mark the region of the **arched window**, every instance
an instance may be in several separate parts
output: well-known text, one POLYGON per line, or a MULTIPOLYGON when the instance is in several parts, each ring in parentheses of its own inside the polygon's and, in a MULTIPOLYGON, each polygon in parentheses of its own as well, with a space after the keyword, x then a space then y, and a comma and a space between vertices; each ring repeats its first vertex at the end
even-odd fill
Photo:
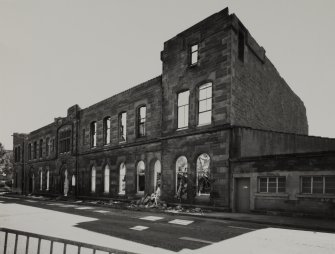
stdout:
POLYGON ((104 144, 106 145, 110 143, 110 130, 111 118, 109 117, 105 117, 103 121, 103 130, 104 134, 103 132, 104 144))
POLYGON ((47 180, 46 185, 47 183, 46 190, 49 190, 49 186, 50 176, 50 172, 51 171, 47 170, 47 180))
POLYGON ((91 192, 95 193, 94 192, 96 191, 96 170, 94 166, 93 166, 91 170, 91 192))
POLYGON ((145 189, 145 163, 143 161, 139 161, 137 165, 137 192, 139 193, 143 193, 145 189))
POLYGON ((33 193, 35 190, 35 176, 36 175, 32 174, 32 189, 31 189, 33 193))
POLYGON ((154 191, 156 191, 157 187, 160 186, 161 182, 161 164, 159 160, 157 160, 154 165, 154 191))
POLYGON ((127 137, 127 113, 125 112, 123 112, 119 114, 119 142, 125 142, 127 138, 126 135, 127 137))
POLYGON ((199 89, 199 103, 198 110, 199 108, 198 121, 198 125, 202 125, 211 124, 212 112, 212 83, 207 83, 205 84, 200 86, 199 89))
POLYGON ((124 195, 126 190, 126 165, 123 163, 122 162, 120 166, 119 177, 119 193, 120 195, 124 195))
POLYGON ((176 190, 177 196, 181 197, 184 193, 185 192, 186 194, 187 182, 187 172, 188 166, 187 159, 185 156, 181 156, 177 159, 176 164, 176 190))
POLYGON ((105 193, 109 193, 110 191, 110 169, 108 165, 108 163, 105 167, 104 172, 104 191, 105 193))
POLYGON ((42 190, 43 186, 43 172, 44 171, 40 170, 40 190, 42 190))
POLYGON ((72 175, 72 180, 71 178, 72 186, 74 186, 76 185, 76 179, 75 175, 72 175))
POLYGON ((210 173, 210 159, 209 155, 204 153, 199 156, 197 160, 197 194, 200 195, 209 195, 211 190, 210 173))

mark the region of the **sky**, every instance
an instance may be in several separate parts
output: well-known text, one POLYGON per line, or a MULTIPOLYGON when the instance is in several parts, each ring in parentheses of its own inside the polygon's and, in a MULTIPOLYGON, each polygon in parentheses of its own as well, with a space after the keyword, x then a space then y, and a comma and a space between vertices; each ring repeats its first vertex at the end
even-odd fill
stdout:
POLYGON ((53 122, 55 117, 65 117, 69 107, 76 104, 84 108, 129 88, 161 74, 162 70, 160 55, 164 42, 203 19, 227 7, 231 13, 236 14, 259 44, 265 48, 268 57, 291 88, 304 102, 307 112, 310 135, 335 138, 335 101, 334 97, 335 91, 334 61, 335 57, 335 0, 252 0, 168 0, 145 0, 139 1, 131 0, 20 0, 0 0, 0 141, 8 149, 12 149, 12 136, 14 132, 27 133, 53 122))

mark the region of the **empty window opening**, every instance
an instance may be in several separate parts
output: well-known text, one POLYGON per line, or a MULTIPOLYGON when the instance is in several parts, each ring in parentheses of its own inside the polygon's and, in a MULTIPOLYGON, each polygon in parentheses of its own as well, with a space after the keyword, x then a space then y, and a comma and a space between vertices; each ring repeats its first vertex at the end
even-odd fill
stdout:
POLYGON ((137 131, 138 137, 142 137, 146 135, 146 106, 143 106, 138 109, 137 117, 137 131))
POLYGON ((143 193, 145 189, 145 163, 142 161, 140 161, 137 166, 137 192, 139 193, 143 193))
POLYGON ((111 119, 110 117, 106 117, 105 119, 104 117, 103 125, 104 135, 103 133, 104 141, 105 146, 106 144, 110 144, 110 137, 111 139, 110 133, 111 133, 110 131, 111 119))
POLYGON ((128 113, 124 112, 119 115, 119 141, 121 142, 125 142, 126 140, 126 136, 127 122, 126 124, 127 118, 127 114, 128 113))
POLYGON ((121 163, 119 171, 119 193, 120 195, 124 195, 126 190, 126 167, 125 163, 121 163))
POLYGON ((110 169, 108 165, 108 163, 105 167, 104 172, 104 191, 105 193, 109 193, 110 191, 110 169))
POLYGON ((202 154, 198 157, 197 162, 197 193, 199 196, 202 195, 209 195, 211 190, 210 168, 210 156, 207 154, 202 154))

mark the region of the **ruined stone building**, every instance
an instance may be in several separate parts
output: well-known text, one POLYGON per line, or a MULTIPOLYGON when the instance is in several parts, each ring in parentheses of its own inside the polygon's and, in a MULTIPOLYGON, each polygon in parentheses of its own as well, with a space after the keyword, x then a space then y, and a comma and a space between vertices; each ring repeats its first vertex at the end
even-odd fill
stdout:
POLYGON ((69 108, 66 116, 57 118, 51 123, 27 134, 14 133, 15 167, 15 185, 18 192, 85 197, 131 199, 152 193, 160 186, 163 201, 177 202, 225 207, 235 211, 273 210, 312 213, 334 216, 335 182, 335 139, 308 136, 308 123, 303 102, 290 88, 267 57, 263 48, 259 45, 239 19, 226 8, 198 23, 165 42, 161 53, 162 69, 161 75, 84 109, 76 105, 69 108))

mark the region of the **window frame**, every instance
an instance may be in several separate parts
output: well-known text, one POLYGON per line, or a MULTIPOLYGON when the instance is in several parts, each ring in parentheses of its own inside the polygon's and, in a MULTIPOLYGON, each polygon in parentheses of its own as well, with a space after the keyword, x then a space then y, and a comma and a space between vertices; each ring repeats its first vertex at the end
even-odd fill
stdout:
POLYGON ((146 185, 146 166, 144 161, 143 160, 139 160, 141 161, 138 161, 136 168, 136 177, 137 187, 136 185, 137 194, 144 194, 146 185), (142 190, 139 189, 140 176, 144 176, 144 189, 142 190), (142 165, 143 163, 144 171, 145 172, 140 172, 140 165, 142 165))
POLYGON ((59 130, 59 138, 58 142, 59 146, 59 154, 66 154, 71 152, 71 144, 72 130, 70 129, 59 130))
POLYGON ((190 90, 182 90, 177 93, 177 130, 181 130, 188 129, 189 127, 189 120, 190 114, 189 114, 190 96, 190 90), (184 93, 188 93, 188 103, 186 104, 179 105, 179 96, 184 93), (184 118, 183 117, 184 121, 183 120, 184 124, 186 121, 186 124, 182 126, 179 126, 179 119, 180 115, 179 110, 181 108, 183 108, 184 118), (187 112, 187 118, 185 118, 185 116, 186 112, 187 112), (187 111, 185 109, 186 107, 187 109, 187 111))
POLYGON ((104 194, 109 194, 110 192, 110 168, 108 164, 106 164, 103 169, 104 169, 103 175, 104 177, 103 184, 104 182, 104 194), (108 169, 108 178, 106 174, 106 173, 108 169), (105 180, 109 179, 108 180, 108 181, 105 180), (109 186, 108 187, 108 188, 105 187, 109 186))
POLYGON ((335 192, 333 193, 326 192, 326 178, 329 177, 335 177, 335 175, 308 175, 304 176, 300 176, 300 194, 307 195, 335 195, 335 192), (315 193, 314 190, 315 188, 314 183, 314 178, 316 178, 316 177, 320 178, 321 176, 322 180, 322 193, 315 193), (309 178, 311 182, 310 185, 310 192, 303 192, 303 178, 309 178))
POLYGON ((211 125, 213 122, 213 84, 212 80, 204 83, 198 86, 198 98, 197 96, 198 101, 197 110, 198 110, 197 115, 197 123, 199 127, 209 125, 211 125), (210 112, 210 122, 202 123, 200 123, 200 114, 207 113, 205 112, 210 112), (211 88, 211 92, 210 96, 212 97, 207 97, 207 92, 206 94, 206 98, 204 99, 200 99, 200 91, 206 89, 210 87, 211 88), (206 107, 206 110, 202 111, 200 111, 200 104, 202 101, 206 101, 206 106, 209 99, 211 101, 209 111, 206 107), (202 88, 203 87, 205 88, 202 88))
POLYGON ((96 193, 96 170, 95 166, 92 166, 91 169, 91 193, 96 193))
POLYGON ((199 43, 197 42, 198 43, 193 43, 189 45, 189 65, 190 67, 197 66, 199 62, 199 43), (196 58, 196 60, 197 61, 193 62, 193 58, 194 54, 196 58), (194 49, 192 48, 196 47, 196 49, 194 49))
POLYGON ((286 192, 287 187, 286 176, 259 176, 258 179, 258 193, 265 194, 285 194, 286 192), (269 189, 269 185, 270 181, 268 180, 271 178, 275 178, 276 180, 276 191, 274 192, 270 192, 269 189), (261 181, 261 179, 267 179, 266 186, 266 191, 261 191, 261 185, 260 187, 261 181), (284 185, 284 191, 280 191, 279 193, 279 180, 280 178, 285 180, 284 185))

